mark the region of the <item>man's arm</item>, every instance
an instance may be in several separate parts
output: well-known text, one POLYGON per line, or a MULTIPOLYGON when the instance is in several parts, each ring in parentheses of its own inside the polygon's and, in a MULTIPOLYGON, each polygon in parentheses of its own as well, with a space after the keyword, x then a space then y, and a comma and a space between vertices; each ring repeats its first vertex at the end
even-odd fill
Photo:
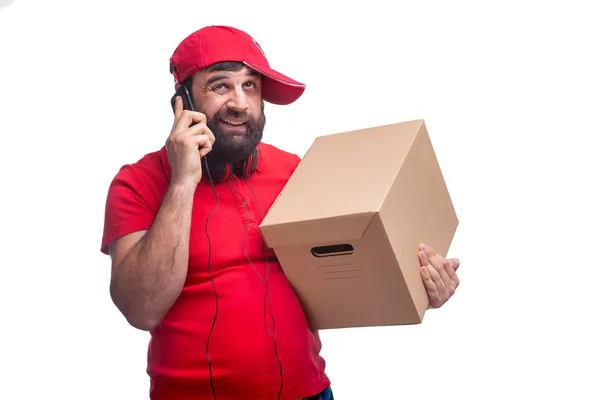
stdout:
POLYGON ((123 236, 109 245, 109 251, 112 261, 110 291, 113 302, 132 326, 142 330, 152 330, 158 325, 180 294, 186 278, 189 254, 189 243, 192 209, 195 185, 181 185, 171 185, 167 190, 162 203, 150 230, 140 231, 123 236))
POLYGON ((201 113, 184 110, 182 98, 178 96, 176 100, 174 125, 165 144, 171 174, 168 187, 155 215, 151 220, 146 206, 139 193, 128 184, 121 182, 112 186, 107 203, 107 222, 104 229, 113 237, 115 225, 130 224, 143 214, 144 227, 150 226, 149 230, 137 230, 112 241, 108 248, 112 261, 110 291, 112 300, 133 327, 143 330, 152 330, 159 324, 181 293, 187 274, 191 219, 195 190, 202 177, 201 158, 210 152, 215 139, 214 135, 206 125, 206 116, 201 113))

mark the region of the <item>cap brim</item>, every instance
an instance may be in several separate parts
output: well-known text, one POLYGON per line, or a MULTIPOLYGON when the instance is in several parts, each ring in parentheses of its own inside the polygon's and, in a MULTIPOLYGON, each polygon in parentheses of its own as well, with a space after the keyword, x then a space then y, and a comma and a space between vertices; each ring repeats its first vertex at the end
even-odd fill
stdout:
POLYGON ((265 65, 255 64, 252 65, 246 62, 243 63, 255 70, 263 75, 262 90, 262 98, 267 102, 279 105, 286 105, 294 102, 302 95, 306 87, 306 85, 280 73, 265 65))

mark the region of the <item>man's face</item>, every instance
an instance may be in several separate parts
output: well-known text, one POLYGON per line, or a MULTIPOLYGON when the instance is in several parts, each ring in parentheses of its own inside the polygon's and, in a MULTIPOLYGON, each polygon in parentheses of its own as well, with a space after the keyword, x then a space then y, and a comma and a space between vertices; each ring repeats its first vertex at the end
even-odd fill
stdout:
POLYGON ((244 66, 240 71, 226 71, 222 70, 208 71, 200 71, 194 76, 192 92, 195 108, 206 115, 208 128, 215 134, 215 141, 211 153, 214 158, 223 162, 234 162, 248 158, 261 140, 266 120, 263 110, 261 99, 261 79, 259 74, 244 66))

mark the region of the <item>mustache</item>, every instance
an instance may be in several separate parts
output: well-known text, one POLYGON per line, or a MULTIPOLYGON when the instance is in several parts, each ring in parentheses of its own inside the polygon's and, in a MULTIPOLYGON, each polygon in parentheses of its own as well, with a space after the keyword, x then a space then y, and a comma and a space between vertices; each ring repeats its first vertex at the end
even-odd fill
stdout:
POLYGON ((220 110, 215 114, 213 118, 226 118, 228 117, 236 119, 243 119, 252 120, 252 119, 248 112, 244 112, 231 109, 223 109, 221 110, 220 110))

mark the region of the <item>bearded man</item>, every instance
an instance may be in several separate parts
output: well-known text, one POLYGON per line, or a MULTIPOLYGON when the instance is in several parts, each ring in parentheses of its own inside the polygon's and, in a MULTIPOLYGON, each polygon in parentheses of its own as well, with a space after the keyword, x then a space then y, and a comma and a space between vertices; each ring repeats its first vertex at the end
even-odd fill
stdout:
MULTIPOLYGON (((133 327, 151 332, 147 369, 150 379, 150 399, 158 400, 242 399, 246 400, 285 399, 334 399, 322 356, 319 334, 310 330, 302 308, 283 272, 274 253, 266 248, 259 230, 260 223, 299 163, 299 157, 261 141, 265 124, 264 101, 280 105, 291 104, 302 95, 305 85, 272 69, 258 43, 244 31, 227 26, 209 26, 194 32, 180 43, 170 60, 170 69, 175 79, 174 123, 163 148, 121 168, 113 179, 108 192, 101 251, 111 256, 110 294, 116 306, 133 327)), ((445 260, 429 248, 418 255, 428 270, 423 276, 426 287, 433 288, 430 295, 432 303, 443 304, 455 288, 439 287, 446 282, 458 282, 452 268, 443 268, 458 261, 445 260), (439 273, 445 275, 443 280, 431 278, 439 273)))

